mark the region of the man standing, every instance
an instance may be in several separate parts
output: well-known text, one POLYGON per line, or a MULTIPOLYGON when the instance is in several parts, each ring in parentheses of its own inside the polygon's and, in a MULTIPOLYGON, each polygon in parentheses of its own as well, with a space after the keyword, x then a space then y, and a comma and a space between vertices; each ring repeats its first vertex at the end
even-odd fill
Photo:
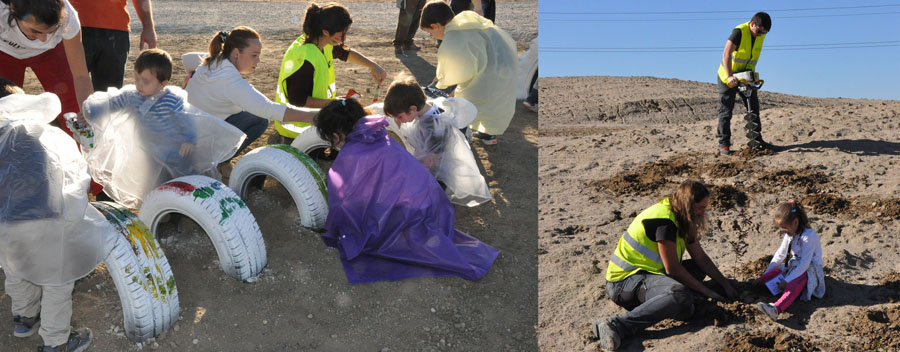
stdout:
MULTIPOLYGON (((106 91, 108 87, 122 88, 126 62, 130 47, 130 16, 126 8, 127 0, 69 0, 76 10, 82 26, 82 38, 87 66, 90 73, 95 91, 106 91)), ((145 45, 149 48, 155 48, 158 44, 152 15, 151 0, 131 0, 143 27, 140 39, 139 49, 143 50, 145 45)))
MULTIPOLYGON (((725 155, 730 155, 731 136, 730 123, 735 101, 735 96, 738 91, 738 80, 734 77, 735 73, 746 71, 755 71, 755 67, 761 52, 764 40, 772 25, 770 16, 764 12, 757 12, 749 22, 740 24, 734 28, 725 46, 717 76, 719 97, 718 122, 717 134, 720 154, 725 155)), ((755 138, 751 138, 750 147, 756 149, 767 148, 771 146, 762 140, 760 123, 758 94, 756 90, 752 88, 750 97, 745 97, 742 93, 741 98, 746 105, 748 98, 750 105, 750 112, 756 117, 748 122, 748 129, 755 138)))
POLYGON ((421 47, 414 43, 413 38, 419 26, 420 18, 423 8, 425 4, 425 0, 397 0, 397 6, 400 10, 397 28, 393 44, 396 54, 401 54, 405 51, 414 50, 420 50, 421 47))

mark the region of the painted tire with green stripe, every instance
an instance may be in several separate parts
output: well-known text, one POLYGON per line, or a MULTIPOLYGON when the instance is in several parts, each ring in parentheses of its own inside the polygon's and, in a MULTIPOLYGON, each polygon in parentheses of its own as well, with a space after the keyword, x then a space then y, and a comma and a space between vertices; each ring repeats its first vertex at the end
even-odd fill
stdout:
POLYGON ((256 277, 267 263, 266 249, 261 232, 253 215, 238 195, 219 181, 205 176, 194 175, 176 178, 162 185, 148 194, 144 199, 139 216, 155 234, 162 220, 166 215, 176 213, 189 217, 199 225, 206 233, 215 247, 222 269, 230 276, 242 281, 247 281, 256 277))
POLYGON ((250 183, 255 178, 261 176, 273 177, 288 190, 298 209, 302 226, 313 228, 320 228, 324 227, 328 211, 325 175, 315 162, 308 155, 293 147, 282 144, 263 146, 253 150, 245 155, 237 162, 230 175, 229 186, 242 197, 246 197, 250 183))
POLYGON ((179 308, 178 293, 173 274, 167 259, 149 228, 132 212, 120 205, 110 202, 95 202, 91 204, 102 213, 118 232, 118 236, 111 236, 115 239, 106 244, 108 254, 104 262, 116 286, 122 306, 125 332, 126 336, 133 341, 138 342, 157 336, 171 327, 178 320, 179 308))

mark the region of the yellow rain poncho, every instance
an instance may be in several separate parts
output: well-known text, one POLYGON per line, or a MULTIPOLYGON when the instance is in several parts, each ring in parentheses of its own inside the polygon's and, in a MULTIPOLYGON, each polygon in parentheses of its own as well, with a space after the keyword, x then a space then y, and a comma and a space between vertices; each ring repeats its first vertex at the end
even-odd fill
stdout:
POLYGON ((456 96, 466 99, 475 105, 478 111, 476 118, 470 125, 474 130, 491 135, 502 135, 512 119, 515 110, 518 62, 515 43, 511 36, 487 19, 471 11, 464 11, 457 15, 446 25, 443 42, 438 51, 438 64, 436 72, 437 87, 442 89, 457 84, 456 96))

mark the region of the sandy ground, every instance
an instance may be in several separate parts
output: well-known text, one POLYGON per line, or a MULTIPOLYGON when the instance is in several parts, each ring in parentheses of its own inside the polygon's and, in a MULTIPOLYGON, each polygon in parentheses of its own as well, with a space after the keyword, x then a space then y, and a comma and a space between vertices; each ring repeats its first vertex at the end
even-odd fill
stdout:
POLYGON ((675 186, 686 178, 700 179, 714 190, 708 230, 700 244, 727 277, 732 278, 742 294, 737 302, 717 303, 697 298, 695 315, 686 322, 667 320, 642 333, 622 348, 627 351, 655 351, 900 350, 900 236, 900 183, 899 101, 819 99, 761 91, 763 138, 779 147, 774 153, 751 153, 746 150, 742 119, 745 110, 738 104, 732 126, 735 156, 719 156, 716 149, 716 89, 714 84, 647 77, 569 77, 541 79, 541 114, 539 140, 539 304, 538 340, 541 351, 595 351, 599 345, 589 337, 590 321, 625 312, 606 297, 604 277, 607 263, 622 233, 637 213, 673 191, 675 186), (825 299, 794 303, 777 323, 755 310, 751 303, 775 300, 764 288, 750 286, 747 281, 760 275, 780 242, 769 214, 777 203, 793 198, 806 205, 822 244, 827 287, 825 299), (733 223, 745 219, 743 240, 733 223), (745 252, 740 251, 735 243, 745 243, 745 252))
MULTIPOLYGON (((360 351, 497 350, 536 351, 537 297, 537 218, 537 173, 537 115, 518 106, 514 120, 498 145, 487 147, 476 144, 473 150, 494 195, 494 201, 475 208, 456 208, 456 227, 499 249, 501 254, 486 277, 476 283, 453 277, 417 279, 349 286, 335 249, 324 246, 316 232, 300 227, 297 211, 286 191, 270 180, 263 191, 252 192, 246 200, 260 226, 267 247, 269 260, 258 281, 250 284, 235 281, 221 271, 212 245, 197 225, 188 222, 181 233, 164 226, 158 235, 175 274, 182 314, 175 326, 154 341, 139 345, 124 338, 120 303, 113 282, 102 267, 75 285, 73 326, 91 328, 95 336, 93 351, 130 351, 148 348, 169 351, 257 350, 360 351)), ((298 36, 306 2, 251 2, 159 1, 153 2, 160 48, 171 53, 179 66, 181 53, 205 50, 209 39, 216 31, 246 24, 263 33, 263 60, 258 70, 246 78, 272 99, 283 50, 298 36)), ((418 55, 396 57, 390 44, 396 25, 397 11, 393 0, 347 3, 354 21, 347 43, 380 64, 391 76, 403 70, 410 71, 422 82, 430 82, 434 74, 436 41, 421 30, 415 38, 424 48, 418 55)), ((498 24, 514 35, 521 53, 537 32, 537 1, 498 2, 498 24)), ((30 351, 41 341, 37 335, 23 339, 11 337, 10 297, 0 290, 0 351, 30 351)), ((366 69, 343 62, 335 64, 339 93, 353 87, 370 100, 374 84, 366 69)), ((26 76, 26 90, 33 93, 40 89, 33 75, 26 76)), ((179 67, 173 77, 174 84, 182 85, 185 73, 179 67)), ((275 129, 271 128, 252 147, 264 145, 275 129)), ((132 35, 132 61, 136 53, 137 35, 132 35)), ((129 72, 125 83, 134 82, 129 72)), ((141 26, 133 19, 133 30, 141 26)))

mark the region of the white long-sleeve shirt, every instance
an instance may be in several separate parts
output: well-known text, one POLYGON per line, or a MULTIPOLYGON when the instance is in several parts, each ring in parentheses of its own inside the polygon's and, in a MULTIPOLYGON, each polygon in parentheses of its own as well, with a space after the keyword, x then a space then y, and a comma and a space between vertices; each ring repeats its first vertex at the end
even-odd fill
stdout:
POLYGON ((234 114, 245 111, 260 117, 281 122, 287 107, 270 100, 242 77, 234 65, 226 58, 217 63, 214 61, 210 64, 212 68, 205 64, 200 65, 189 81, 185 89, 188 93, 188 103, 214 116, 225 119, 234 114))
POLYGON ((807 228, 800 235, 790 236, 785 234, 780 246, 774 255, 766 271, 767 272, 784 261, 788 254, 792 255, 791 260, 796 261, 790 265, 786 265, 789 271, 784 273, 786 282, 790 282, 797 278, 808 270, 811 264, 821 267, 823 263, 822 258, 822 251, 818 235, 814 230, 807 228))

